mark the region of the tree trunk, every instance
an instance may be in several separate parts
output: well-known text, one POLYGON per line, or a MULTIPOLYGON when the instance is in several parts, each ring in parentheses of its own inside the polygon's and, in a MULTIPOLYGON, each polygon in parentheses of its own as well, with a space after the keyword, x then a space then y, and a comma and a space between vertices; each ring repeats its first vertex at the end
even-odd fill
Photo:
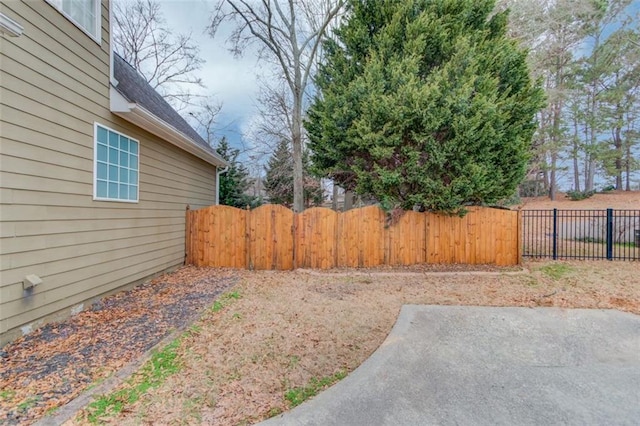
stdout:
POLYGON ((585 183, 585 191, 592 191, 594 187, 595 168, 595 162, 592 155, 590 155, 590 158, 588 164, 587 175, 587 179, 585 183))
POLYGON ((294 105, 292 115, 292 143, 293 165, 293 212, 302 212, 304 208, 303 170, 302 147, 302 92, 298 93, 294 93, 294 105))
POLYGON ((613 138, 615 154, 615 168, 616 190, 623 190, 623 184, 622 177, 623 169, 623 160, 625 152, 624 150, 622 136, 622 124, 624 120, 624 114, 622 110, 622 106, 620 101, 616 102, 617 122, 613 130, 613 138))
MULTIPOLYGON (((545 168, 542 173, 543 177, 543 191, 548 193, 548 192, 550 188, 550 179, 549 172, 546 167, 545 168)), ((538 196, 538 190, 536 187, 536 196, 538 196)))
POLYGON ((578 156, 579 149, 578 136, 578 125, 577 118, 574 118, 574 129, 573 148, 572 155, 573 159, 574 177, 574 190, 580 193, 580 174, 578 156))
POLYGON ((621 129, 619 125, 617 125, 614 131, 614 143, 616 155, 615 162, 615 175, 616 181, 615 185, 617 190, 622 190, 623 185, 622 180, 622 175, 623 167, 622 163, 623 159, 623 149, 621 135, 621 129))
POLYGON ((333 185, 332 200, 332 208, 334 211, 338 211, 338 205, 337 201, 338 193, 338 187, 336 183, 334 181, 333 185))
POLYGON ((353 207, 354 198, 354 194, 353 192, 349 190, 345 190, 344 199, 343 211, 347 211, 352 209, 353 207))
POLYGON ((557 157, 557 153, 552 151, 551 158, 551 162, 549 182, 549 197, 551 201, 555 201, 556 197, 556 179, 557 157))
POLYGON ((589 135, 587 151, 585 155, 585 191, 588 192, 593 190, 596 165, 593 150, 595 146, 596 142, 595 128, 594 128, 592 123, 585 122, 585 127, 589 129, 589 135))
POLYGON ((560 133, 560 126, 562 105, 559 101, 554 104, 552 127, 553 125, 553 133, 551 138, 551 164, 549 188, 549 198, 554 202, 556 198, 557 183, 556 173, 558 156, 560 133))
POLYGON ((625 164, 626 180, 626 186, 625 190, 627 191, 631 191, 630 179, 631 169, 631 159, 632 161, 631 152, 631 145, 630 141, 627 141, 626 146, 626 160, 625 164))

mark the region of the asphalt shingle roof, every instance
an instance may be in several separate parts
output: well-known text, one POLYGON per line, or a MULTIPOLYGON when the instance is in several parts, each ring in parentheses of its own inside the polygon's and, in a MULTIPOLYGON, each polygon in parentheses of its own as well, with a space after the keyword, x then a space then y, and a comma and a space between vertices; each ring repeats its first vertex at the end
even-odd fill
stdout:
POLYGON ((128 63, 114 51, 114 76, 118 84, 116 88, 122 95, 130 101, 139 105, 160 119, 176 129, 191 139, 196 143, 217 156, 217 154, 209 145, 165 100, 159 93, 155 91, 139 73, 128 63))

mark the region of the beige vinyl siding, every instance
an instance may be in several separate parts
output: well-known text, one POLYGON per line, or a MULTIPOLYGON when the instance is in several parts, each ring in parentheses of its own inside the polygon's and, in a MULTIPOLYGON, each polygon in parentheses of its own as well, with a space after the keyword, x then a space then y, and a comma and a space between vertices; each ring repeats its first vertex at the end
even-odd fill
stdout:
POLYGON ((39 322, 54 315, 167 269, 180 265, 184 259, 185 207, 199 208, 213 204, 215 199, 215 167, 187 153, 110 113, 109 108, 109 51, 108 12, 106 1, 102 5, 102 45, 98 44, 43 0, 2 2, 0 10, 25 27, 24 33, 17 38, 1 37, 0 116, 0 255, 0 344, 14 337, 22 326, 39 322), (94 126, 96 122, 140 141, 139 203, 93 201, 94 126), (44 282, 29 293, 22 289, 22 280, 27 274, 37 274, 44 282))

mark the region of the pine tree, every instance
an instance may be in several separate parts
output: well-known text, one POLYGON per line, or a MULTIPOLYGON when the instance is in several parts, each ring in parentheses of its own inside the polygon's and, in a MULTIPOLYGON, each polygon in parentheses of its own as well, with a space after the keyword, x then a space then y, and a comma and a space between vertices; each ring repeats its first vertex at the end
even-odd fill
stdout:
POLYGON ((640 158, 636 150, 640 144, 640 31, 636 29, 630 29, 622 27, 615 31, 606 41, 602 47, 604 69, 602 82, 603 90, 601 96, 602 106, 602 119, 605 121, 609 136, 604 142, 604 146, 598 158, 605 173, 615 178, 615 187, 619 190, 631 190, 631 174, 640 168, 640 158))
POLYGON ((248 180, 248 172, 244 165, 238 161, 239 150, 230 147, 226 137, 222 137, 216 150, 220 156, 226 160, 230 165, 226 173, 220 174, 219 193, 219 200, 220 204, 239 208, 254 207, 260 204, 261 201, 244 193, 248 190, 250 184, 248 180))
POLYGON ((293 162, 288 145, 287 141, 283 139, 278 144, 275 151, 270 158, 266 167, 266 178, 264 184, 265 190, 270 202, 274 204, 281 204, 290 207, 293 202, 293 162))
POLYGON ((512 195, 524 176, 535 126, 534 115, 542 107, 542 91, 531 83, 525 53, 506 37, 507 12, 495 13, 493 0, 412 0, 376 1, 352 0, 345 20, 325 46, 325 60, 317 79, 318 94, 309 112, 308 130, 314 170, 322 176, 331 177, 341 186, 375 198, 387 205, 410 209, 417 205, 424 209, 461 213, 468 204, 492 203, 512 195))
MULTIPOLYGON (((266 192, 271 203, 284 205, 292 208, 294 195, 293 188, 293 160, 288 141, 281 139, 277 146, 266 167, 266 179, 264 183, 266 192)), ((322 189, 318 180, 311 177, 308 172, 309 164, 309 156, 305 153, 303 156, 303 166, 304 176, 303 180, 304 196, 306 203, 306 207, 313 205, 320 205, 323 200, 323 194, 322 189)))

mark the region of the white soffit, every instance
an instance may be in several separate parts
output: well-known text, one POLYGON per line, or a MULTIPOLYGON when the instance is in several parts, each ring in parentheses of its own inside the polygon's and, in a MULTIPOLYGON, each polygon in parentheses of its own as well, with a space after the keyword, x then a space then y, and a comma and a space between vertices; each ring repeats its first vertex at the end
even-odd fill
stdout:
POLYGON ((113 113, 143 129, 165 140, 179 148, 194 155, 211 164, 217 167, 223 167, 228 166, 227 162, 195 142, 190 138, 136 103, 130 102, 117 90, 111 85, 110 92, 110 108, 113 113))

